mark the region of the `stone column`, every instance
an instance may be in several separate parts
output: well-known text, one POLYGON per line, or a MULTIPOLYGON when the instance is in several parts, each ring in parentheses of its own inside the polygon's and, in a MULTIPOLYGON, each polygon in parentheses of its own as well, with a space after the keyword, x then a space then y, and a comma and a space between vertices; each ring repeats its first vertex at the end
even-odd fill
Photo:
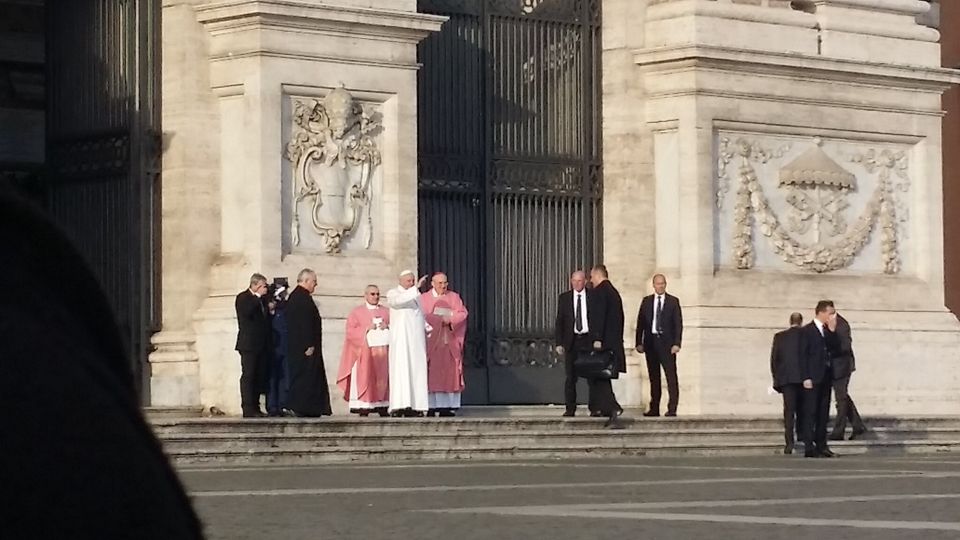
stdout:
POLYGON ((361 301, 363 287, 370 282, 389 289, 399 268, 416 265, 416 44, 431 31, 437 31, 445 18, 416 13, 415 0, 243 1, 200 2, 193 10, 209 41, 201 67, 209 81, 208 97, 215 105, 215 197, 188 208, 210 222, 201 235, 213 235, 218 250, 202 278, 206 290, 193 314, 200 404, 239 414, 239 357, 233 349, 237 329, 232 299, 244 288, 251 273, 288 278, 293 285, 300 268, 310 267, 318 273, 319 285, 315 294, 324 322, 324 356, 334 405, 343 404, 334 387, 347 312, 361 301))
MULTIPOLYGON (((911 0, 820 0, 801 2, 738 0, 660 0, 645 3, 641 46, 635 49, 633 76, 605 74, 605 105, 631 103, 644 115, 630 133, 622 122, 605 123, 605 212, 628 196, 640 216, 627 221, 633 229, 628 241, 616 223, 605 231, 605 252, 611 260, 625 260, 623 282, 644 285, 655 270, 668 274, 669 290, 682 299, 686 326, 680 359, 680 413, 758 414, 776 412, 779 398, 768 395, 770 341, 774 332, 785 327, 791 311, 801 311, 809 321, 817 299, 831 298, 852 324, 859 368, 851 392, 866 413, 958 413, 960 406, 955 390, 960 384, 960 327, 943 306, 940 116, 940 92, 960 79, 955 71, 939 68, 938 32, 916 22, 928 4, 911 0), (632 152, 632 167, 623 167, 619 157, 632 152), (630 149, 609 149, 612 141, 624 141, 630 149)), ((605 69, 621 54, 607 38, 605 69)))
POLYGON ((195 7, 204 4, 204 0, 164 0, 162 15, 162 121, 164 145, 161 200, 162 330, 151 338, 155 350, 150 356, 150 403, 152 407, 171 408, 185 407, 200 409, 199 366, 193 327, 193 316, 210 289, 209 268, 220 252, 218 231, 220 211, 218 135, 219 129, 215 99, 210 89, 208 62, 208 35, 196 18, 195 7))

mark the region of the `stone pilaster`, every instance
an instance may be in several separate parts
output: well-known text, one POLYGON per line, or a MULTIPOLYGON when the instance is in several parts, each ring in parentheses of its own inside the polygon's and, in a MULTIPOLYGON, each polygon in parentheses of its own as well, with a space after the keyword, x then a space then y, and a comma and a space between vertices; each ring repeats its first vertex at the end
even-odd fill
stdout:
MULTIPOLYGON (((332 390, 339 361, 345 315, 359 301, 366 283, 392 286, 398 268, 416 264, 416 43, 430 32, 438 29, 444 18, 417 14, 414 0, 239 1, 197 2, 191 8, 206 41, 188 53, 202 56, 193 66, 207 86, 203 100, 211 104, 215 124, 210 127, 214 172, 209 197, 195 204, 185 201, 182 212, 202 215, 206 228, 193 231, 217 246, 198 279, 205 288, 191 314, 200 404, 239 413, 239 359, 233 347, 237 331, 232 299, 253 272, 294 281, 299 270, 308 266, 318 272, 319 286, 315 294, 324 320, 324 357, 332 390), (358 231, 331 250, 314 224, 316 208, 334 206, 343 199, 326 199, 314 208, 310 197, 297 201, 295 161, 290 158, 289 145, 297 133, 298 107, 320 104, 336 88, 343 88, 359 107, 348 114, 359 115, 360 108, 381 126, 370 136, 380 158, 371 171, 358 231), (299 234, 294 237, 294 209, 299 210, 299 234)), ((321 182, 342 180, 333 169, 322 169, 318 197, 327 197, 331 188, 321 182)), ((347 178, 359 175, 343 157, 347 178)), ((337 392, 331 392, 336 406, 340 404, 337 392)), ((320 129, 315 118, 310 129, 320 129)))

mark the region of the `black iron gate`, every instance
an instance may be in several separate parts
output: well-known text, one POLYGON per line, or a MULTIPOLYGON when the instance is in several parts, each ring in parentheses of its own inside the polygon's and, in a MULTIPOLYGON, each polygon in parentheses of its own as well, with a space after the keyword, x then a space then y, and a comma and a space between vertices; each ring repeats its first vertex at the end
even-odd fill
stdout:
POLYGON ((140 386, 149 345, 149 336, 159 322, 158 269, 159 133, 160 2, 152 0, 75 0, 46 3, 46 128, 47 146, 44 191, 48 211, 64 229, 91 265, 112 304, 128 346, 136 381, 140 386))
POLYGON ((563 403, 563 369, 551 347, 557 295, 566 289, 570 271, 600 260, 602 173, 600 157, 600 0, 419 0, 419 11, 451 17, 439 33, 426 39, 419 47, 419 258, 422 271, 447 271, 452 287, 460 292, 471 312, 466 355, 467 404, 563 403))

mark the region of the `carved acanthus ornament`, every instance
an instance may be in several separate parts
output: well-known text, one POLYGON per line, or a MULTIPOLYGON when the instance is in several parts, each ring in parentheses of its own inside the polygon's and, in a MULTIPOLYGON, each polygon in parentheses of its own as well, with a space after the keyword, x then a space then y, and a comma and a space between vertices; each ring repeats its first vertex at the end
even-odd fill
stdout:
POLYGON ((374 168, 381 163, 381 155, 373 137, 381 127, 380 121, 363 109, 343 87, 332 90, 323 100, 294 101, 293 121, 294 125, 292 137, 286 148, 286 158, 294 164, 291 235, 293 245, 300 245, 300 205, 303 201, 310 205, 311 222, 315 231, 321 236, 325 250, 329 253, 339 253, 343 241, 358 230, 363 214, 366 214, 367 226, 364 246, 369 249, 372 236, 371 202, 373 196, 371 186, 374 168))
MULTIPOLYGON (((894 154, 885 150, 878 155, 873 150, 852 159, 864 165, 868 172, 879 169, 878 184, 862 213, 850 228, 843 214, 849 204, 846 200, 847 193, 856 188, 856 178, 823 153, 817 144, 781 170, 779 186, 787 190, 788 218, 785 226, 771 207, 752 163, 768 159, 771 153, 760 149, 757 143, 738 139, 733 147, 740 160, 735 208, 733 214, 734 225, 733 248, 734 263, 739 270, 753 268, 755 257, 753 239, 754 222, 759 233, 767 237, 774 252, 786 262, 819 273, 832 271, 848 267, 868 242, 873 228, 879 226, 884 273, 892 274, 899 272, 896 207, 891 172, 906 180, 906 159, 903 153, 894 154), (790 233, 805 234, 814 229, 814 244, 807 245, 795 239, 790 233), (823 234, 836 239, 824 244, 823 234)), ((724 169, 719 174, 729 174, 724 169)))

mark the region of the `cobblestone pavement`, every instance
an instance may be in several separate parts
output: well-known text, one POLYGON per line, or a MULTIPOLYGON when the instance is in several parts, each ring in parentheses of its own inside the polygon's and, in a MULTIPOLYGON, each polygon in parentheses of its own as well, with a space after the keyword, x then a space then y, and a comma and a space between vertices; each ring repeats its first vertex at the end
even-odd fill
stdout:
POLYGON ((458 462, 239 468, 184 468, 180 472, 211 539, 334 539, 557 540, 622 538, 653 539, 796 539, 801 534, 823 539, 888 540, 914 538, 933 540, 960 538, 960 453, 927 457, 842 457, 835 459, 806 459, 795 457, 636 459, 530 462, 458 462))

